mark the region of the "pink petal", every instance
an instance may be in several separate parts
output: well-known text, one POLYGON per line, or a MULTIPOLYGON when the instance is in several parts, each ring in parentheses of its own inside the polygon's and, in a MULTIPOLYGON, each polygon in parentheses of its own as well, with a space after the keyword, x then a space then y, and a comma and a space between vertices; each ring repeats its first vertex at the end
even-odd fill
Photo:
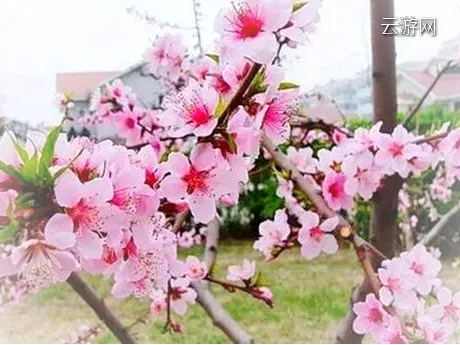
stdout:
POLYGON ((47 223, 44 230, 46 242, 53 245, 59 249, 64 249, 69 248, 74 246, 76 242, 76 237, 74 233, 74 225, 73 221, 71 217, 65 214, 59 214, 59 213, 52 216, 47 223))
POLYGON ((76 206, 83 196, 83 186, 79 179, 72 171, 67 171, 57 179, 55 185, 54 190, 56 198, 57 203, 61 206, 69 208, 76 206))
POLYGON ((353 330, 358 334, 364 334, 368 332, 369 330, 369 324, 366 319, 361 317, 357 317, 353 323, 353 330))
POLYGON ((193 130, 193 133, 198 137, 205 137, 211 134, 215 128, 218 122, 217 119, 211 119, 205 124, 200 125, 193 130))
POLYGON ((149 230, 144 222, 140 221, 134 223, 131 228, 132 233, 135 246, 144 251, 147 251, 150 247, 151 243, 151 239, 150 235, 149 230))
POLYGON ((303 213, 300 219, 301 225, 302 223, 302 228, 309 229, 311 229, 319 225, 319 216, 315 212, 309 211, 307 211, 303 213))
POLYGON ((321 247, 323 251, 329 254, 331 254, 335 253, 338 249, 338 245, 336 240, 334 236, 329 234, 325 234, 323 239, 321 247))
POLYGON ((301 245, 301 255, 308 260, 311 260, 315 258, 319 255, 321 251, 321 247, 319 246, 317 242, 311 240, 301 245))
POLYGON ((11 256, 4 258, 0 258, 0 278, 13 275, 18 273, 20 267, 19 265, 15 265, 12 263, 11 256))
POLYGON ((160 197, 164 197, 173 202, 178 202, 182 200, 187 194, 187 184, 181 179, 172 175, 168 175, 162 182, 160 186, 161 187, 159 191, 160 197))
POLYGON ((122 281, 116 281, 112 288, 112 295, 116 297, 117 298, 122 299, 128 297, 132 292, 133 288, 133 284, 128 282, 122 281))
POLYGON ((210 197, 206 197, 192 196, 190 199, 189 205, 191 212, 195 218, 197 222, 207 224, 217 216, 216 203, 214 199, 210 197))
POLYGON ((55 269, 55 273, 58 281, 63 282, 69 277, 71 273, 79 268, 79 264, 75 258, 71 253, 63 251, 59 251, 55 250, 52 254, 57 260, 60 266, 55 269))
POLYGON ((217 157, 215 149, 208 142, 204 144, 198 144, 194 149, 191 154, 191 161, 194 167, 199 171, 208 170, 213 167, 216 163, 217 157))
POLYGON ((77 246, 78 250, 82 255, 86 259, 97 259, 101 258, 103 250, 103 241, 94 233, 88 230, 80 230, 77 236, 77 246))
POLYGON ((169 156, 167 163, 169 166, 172 173, 181 176, 185 175, 189 172, 190 168, 190 166, 189 162, 187 158, 184 154, 180 153, 171 153, 169 156))
POLYGON ((321 230, 322 230, 325 232, 331 232, 335 230, 338 225, 338 217, 334 217, 326 220, 320 225, 321 230))
POLYGON ((109 178, 96 178, 84 184, 83 188, 84 190, 84 197, 89 199, 95 204, 100 204, 109 201, 113 198, 114 191, 113 190, 113 186, 109 178))
POLYGON ((443 287, 442 287, 436 291, 436 295, 438 300, 441 305, 445 306, 449 305, 452 301, 452 292, 450 289, 443 287))

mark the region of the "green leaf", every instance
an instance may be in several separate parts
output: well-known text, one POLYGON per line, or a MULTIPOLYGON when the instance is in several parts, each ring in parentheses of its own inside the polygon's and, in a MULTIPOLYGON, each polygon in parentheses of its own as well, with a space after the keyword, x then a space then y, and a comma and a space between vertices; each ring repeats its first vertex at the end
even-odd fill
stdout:
POLYGON ((0 170, 12 178, 19 181, 24 182, 24 180, 20 172, 9 165, 8 165, 2 161, 0 161, 0 170))
POLYGON ((42 154, 40 161, 40 167, 44 167, 48 168, 51 164, 54 156, 55 148, 56 143, 59 135, 61 133, 62 127, 63 126, 57 126, 50 132, 47 138, 43 147, 42 154))
POLYGON ((263 275, 261 271, 258 271, 252 285, 255 287, 267 286, 269 284, 267 284, 263 275))
POLYGON ((216 105, 215 116, 216 118, 220 118, 223 114, 225 111, 226 107, 226 103, 219 95, 219 100, 217 106, 216 105))
POLYGON ((278 90, 287 90, 292 89, 299 88, 299 85, 289 82, 284 82, 280 83, 278 90))
POLYGON ((19 230, 20 229, 19 224, 19 223, 15 221, 11 221, 9 225, 0 230, 0 243, 4 244, 5 243, 10 242, 13 237, 19 230))
POLYGON ((25 149, 13 138, 11 136, 11 141, 12 141, 15 148, 22 161, 25 163, 29 161, 29 155, 25 149))
POLYGON ((206 56, 210 58, 218 64, 219 64, 220 60, 220 59, 219 55, 215 54, 206 54, 206 56))
POLYGON ((55 146, 60 133, 62 129, 62 126, 57 126, 50 132, 44 144, 38 168, 38 173, 39 179, 45 186, 53 182, 53 178, 49 170, 51 164, 54 157, 55 150, 55 146))
POLYGON ((20 172, 23 178, 26 182, 36 182, 38 179, 37 172, 38 174, 38 158, 37 154, 36 154, 23 164, 21 169, 20 172))
POLYGON ((305 1, 300 1, 293 4, 293 12, 297 11, 299 10, 307 4, 307 2, 305 1))

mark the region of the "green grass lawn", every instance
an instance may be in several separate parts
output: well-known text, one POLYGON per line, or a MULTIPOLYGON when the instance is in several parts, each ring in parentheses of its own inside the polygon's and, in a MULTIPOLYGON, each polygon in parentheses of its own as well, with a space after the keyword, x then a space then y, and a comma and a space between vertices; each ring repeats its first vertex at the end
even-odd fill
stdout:
MULTIPOLYGON (((273 263, 264 262, 263 257, 253 250, 249 242, 233 242, 221 244, 215 276, 225 278, 226 267, 231 264, 239 264, 244 257, 256 260, 275 296, 275 306, 272 310, 249 296, 239 293, 230 294, 218 287, 212 287, 213 291, 227 310, 254 338, 257 343, 326 343, 333 342, 337 324, 347 311, 351 288, 361 279, 361 271, 352 252, 345 250, 335 255, 324 256, 310 263, 301 258, 296 249, 286 252, 273 263)), ((67 339, 69 334, 83 324, 94 325, 101 323, 93 312, 67 285, 63 284, 43 289, 38 293, 25 297, 20 305, 7 307, 0 315, 0 342, 22 343, 27 342, 54 342, 62 338, 67 339)), ((163 319, 151 319, 145 324, 137 324, 132 330, 139 342, 148 343, 225 343, 229 341, 215 326, 198 304, 190 309, 183 321, 185 328, 185 334, 162 334, 163 319)), ((149 302, 132 299, 120 301, 110 296, 110 282, 91 276, 90 283, 105 298, 107 303, 127 326, 147 311, 149 302)), ((98 343, 111 343, 117 341, 107 329, 103 328, 103 333, 94 341, 98 343)), ((447 268, 448 285, 454 285, 458 280, 452 269, 447 268)), ((197 248, 191 251, 196 255, 200 255, 201 249, 197 248)))

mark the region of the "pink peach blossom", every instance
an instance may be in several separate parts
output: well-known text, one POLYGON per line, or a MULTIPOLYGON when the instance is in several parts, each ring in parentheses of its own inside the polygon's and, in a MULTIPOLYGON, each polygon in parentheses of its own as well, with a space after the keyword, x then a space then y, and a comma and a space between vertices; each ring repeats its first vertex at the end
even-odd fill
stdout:
POLYGON ((250 280, 254 275, 256 270, 256 266, 255 261, 250 262, 249 260, 245 259, 244 258, 243 263, 243 264, 239 266, 237 265, 233 265, 228 267, 228 269, 227 280, 234 281, 250 281, 250 280))
POLYGON ((358 302, 353 307, 353 311, 357 316, 353 323, 353 329, 356 333, 361 334, 370 333, 374 339, 379 339, 383 332, 384 332, 390 321, 390 316, 384 309, 380 302, 373 293, 366 295, 366 302, 358 302))
POLYGON ((190 160, 184 155, 180 153, 174 153, 170 155, 167 164, 169 167, 171 174, 165 177, 161 184, 162 195, 172 202, 186 202, 195 218, 198 222, 207 223, 211 221, 217 215, 216 204, 219 198, 228 193, 232 192, 231 187, 237 185, 229 174, 226 165, 219 159, 215 151, 210 144, 198 144, 192 152, 190 160))
POLYGON ((298 241, 301 245, 301 253, 304 258, 310 260, 318 256, 322 251, 329 254, 335 253, 339 247, 333 234, 330 233, 334 231, 338 224, 338 218, 336 217, 328 219, 321 224, 318 214, 310 211, 305 211, 299 219, 302 226, 298 235, 298 241))
POLYGON ((292 10, 291 1, 281 0, 247 0, 239 3, 230 8, 223 9, 218 15, 215 22, 216 31, 222 35, 222 43, 230 47, 241 56, 245 56, 259 63, 269 63, 274 57, 278 46, 276 37, 274 33, 286 25, 292 10))
POLYGON ((353 206, 353 200, 352 196, 346 193, 345 186, 347 179, 346 175, 342 173, 337 173, 333 171, 329 171, 326 175, 323 182, 322 187, 323 196, 328 204, 333 210, 337 211, 341 209, 350 210, 353 206))

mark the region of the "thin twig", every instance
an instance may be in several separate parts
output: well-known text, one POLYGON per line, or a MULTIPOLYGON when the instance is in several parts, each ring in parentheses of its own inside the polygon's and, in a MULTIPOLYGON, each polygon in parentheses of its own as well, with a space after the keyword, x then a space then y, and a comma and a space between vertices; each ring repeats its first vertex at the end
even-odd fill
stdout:
POLYGON ((449 60, 443 68, 439 71, 437 75, 423 95, 418 102, 416 106, 411 112, 404 120, 403 122, 403 126, 406 127, 411 120, 418 112, 422 106, 428 96, 433 89, 435 87, 442 75, 446 73, 449 68, 451 68, 451 66, 453 62, 453 60, 449 60))

